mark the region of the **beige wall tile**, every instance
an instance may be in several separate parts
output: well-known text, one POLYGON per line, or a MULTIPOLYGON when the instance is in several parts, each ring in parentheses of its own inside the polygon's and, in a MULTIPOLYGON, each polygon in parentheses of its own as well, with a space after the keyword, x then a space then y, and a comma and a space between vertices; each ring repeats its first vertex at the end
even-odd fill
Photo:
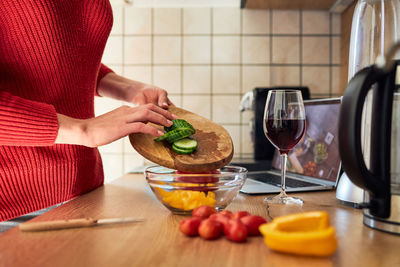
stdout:
POLYGON ((273 10, 272 13, 272 33, 275 34, 299 34, 300 32, 300 14, 298 10, 273 10))
POLYGON ((211 32, 211 8, 184 8, 183 11, 183 33, 186 34, 210 34, 211 32))
POLYGON ((117 108, 121 106, 122 104, 122 102, 121 101, 105 97, 96 97, 94 102, 95 112, 95 116, 98 116, 104 114, 117 108))
POLYGON ((213 64, 236 64, 240 63, 240 36, 213 36, 213 64))
POLYGON ((299 86, 300 84, 300 70, 298 67, 276 66, 272 66, 271 69, 271 86, 299 86))
POLYGON ((299 37, 278 37, 276 36, 272 38, 272 62, 274 63, 287 64, 291 64, 289 63, 295 64, 300 63, 300 42, 299 37))
POLYGON ((107 67, 108 67, 114 71, 114 73, 115 73, 119 75, 123 75, 123 65, 118 65, 108 64, 107 67))
POLYGON ((345 89, 340 87, 340 67, 332 67, 332 94, 336 96, 341 96, 345 89))
POLYGON ((259 36, 243 36, 242 43, 242 63, 265 64, 269 63, 270 58, 269 57, 270 52, 269 37, 259 36))
POLYGON ((104 183, 108 183, 123 175, 123 155, 121 154, 117 154, 103 153, 101 155, 103 163, 104 175, 104 183))
POLYGON ((145 83, 152 84, 152 71, 150 66, 125 66, 124 69, 124 76, 127 78, 134 80, 140 81, 145 83))
POLYGON ((330 90, 329 82, 330 68, 328 67, 310 67, 304 66, 302 72, 302 82, 304 86, 308 86, 310 90, 312 98, 314 94, 320 95, 325 95, 329 94, 330 90))
POLYGON ((182 104, 183 108, 187 110, 202 116, 206 118, 211 119, 211 104, 210 106, 211 97, 208 95, 204 96, 200 95, 184 95, 182 99, 182 104))
POLYGON ((124 51, 124 58, 125 64, 150 64, 151 62, 151 37, 149 36, 128 36, 123 40, 125 40, 124 51))
POLYGON ((158 86, 165 89, 170 93, 180 93, 181 91, 181 67, 179 66, 154 66, 153 69, 154 81, 154 85, 158 86))
POLYGON ((240 123, 240 112, 239 110, 240 96, 225 96, 213 95, 212 98, 212 120, 218 123, 240 123))
POLYGON ((124 174, 127 173, 128 173, 138 167, 140 167, 144 165, 144 159, 141 155, 137 154, 130 154, 125 153, 123 158, 124 162, 124 174))
POLYGON ((340 37, 331 37, 332 39, 332 64, 340 64, 340 37))
POLYGON ((231 66, 213 66, 213 93, 225 93, 240 94, 240 66, 236 65, 231 66))
POLYGON ((247 124, 253 119, 254 115, 254 114, 253 110, 247 110, 242 112, 241 113, 241 120, 242 124, 247 124))
POLYGON ((123 153, 123 139, 119 139, 109 144, 98 147, 100 153, 123 153))
POLYGON ((125 9, 124 7, 125 12, 124 21, 124 28, 125 34, 151 34, 152 22, 152 17, 151 10, 152 9, 148 8, 147 8, 126 7, 125 9))
POLYGON ((155 8, 153 9, 154 23, 154 29, 153 27, 154 34, 180 34, 181 32, 181 14, 182 10, 179 8, 155 8))
POLYGON ((207 36, 183 36, 183 64, 209 64, 211 61, 211 37, 207 36))
POLYGON ((168 98, 170 99, 175 106, 182 107, 182 96, 180 95, 168 94, 168 98))
POLYGON ((210 88, 211 80, 210 81, 211 74, 211 70, 210 66, 183 66, 183 93, 186 94, 188 93, 193 94, 209 94, 211 90, 210 88))
POLYGON ((254 9, 242 9, 242 23, 243 21, 242 28, 243 26, 242 33, 245 34, 268 34, 270 31, 270 12, 271 11, 262 9, 258 10, 254 9))
POLYGON ((127 136, 121 139, 123 144, 123 150, 125 154, 138 155, 140 154, 132 147, 132 146, 129 139, 129 136, 127 136))
POLYGON ((102 61, 105 64, 122 64, 123 62, 123 55, 122 51, 123 43, 122 39, 123 40, 121 36, 110 36, 107 41, 107 43, 103 54, 102 61))
POLYGON ((112 3, 113 17, 113 23, 112 30, 110 34, 113 35, 119 35, 123 34, 123 7, 114 5, 112 3))
POLYGON ((329 54, 329 37, 302 37, 303 46, 302 44, 303 65, 304 64, 328 64, 330 63, 329 54))
POLYGON ((330 21, 329 12, 327 11, 312 11, 306 10, 308 11, 302 11, 302 24, 303 28, 302 30, 303 34, 329 34, 330 32, 330 21))
POLYGON ((238 8, 233 8, 223 7, 221 8, 213 8, 213 33, 216 34, 239 34, 240 32, 240 9, 238 8))
POLYGON ((332 32, 330 33, 335 34, 340 34, 341 32, 341 14, 335 14, 335 13, 331 15, 332 32))
POLYGON ((265 66, 242 66, 242 93, 245 93, 252 90, 257 87, 268 87, 270 84, 270 78, 269 67, 265 66))
POLYGON ((181 64, 181 37, 173 36, 154 36, 153 43, 154 48, 153 55, 153 62, 157 64, 157 63, 172 64, 181 64))
POLYGON ((242 130, 241 137, 241 153, 246 153, 250 154, 254 153, 254 147, 253 143, 251 139, 251 130, 252 130, 249 124, 245 124, 241 126, 241 132, 242 130))
POLYGON ((241 129, 240 125, 221 125, 227 130, 231 137, 233 145, 234 151, 234 157, 239 157, 241 152, 240 135, 241 137, 241 129))

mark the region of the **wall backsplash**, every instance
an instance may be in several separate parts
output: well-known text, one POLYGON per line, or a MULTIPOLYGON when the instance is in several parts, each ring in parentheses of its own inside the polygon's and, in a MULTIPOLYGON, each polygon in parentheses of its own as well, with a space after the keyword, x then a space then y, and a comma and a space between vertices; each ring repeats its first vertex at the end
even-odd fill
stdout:
MULTIPOLYGON (((114 25, 102 60, 117 73, 133 79, 157 85, 168 90, 170 98, 177 105, 208 118, 224 126, 231 134, 235 149, 235 157, 251 157, 252 149, 249 138, 249 114, 240 114, 238 107, 241 96, 255 87, 262 87, 286 85, 301 85, 310 87, 312 98, 339 96, 340 90, 338 83, 340 60, 340 16, 323 11, 277 10, 254 10, 234 8, 143 8, 124 6, 114 6, 114 25)), ((131 146, 128 137, 100 148, 104 163, 106 183, 145 163, 142 157, 135 152, 131 146)), ((119 106, 124 103, 103 98, 96 98, 96 114, 99 115, 119 106)))

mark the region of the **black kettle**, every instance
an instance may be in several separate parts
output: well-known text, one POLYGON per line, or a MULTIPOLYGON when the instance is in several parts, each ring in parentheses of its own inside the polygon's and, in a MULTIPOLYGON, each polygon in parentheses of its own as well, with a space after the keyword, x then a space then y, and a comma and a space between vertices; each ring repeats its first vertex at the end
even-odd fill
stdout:
POLYGON ((399 43, 390 50, 387 57, 388 60, 380 59, 380 63, 362 69, 350 80, 343 96, 340 113, 339 124, 339 148, 343 168, 352 182, 367 191, 367 195, 364 199, 364 223, 372 227, 387 231, 400 233, 400 213, 399 209, 400 203, 400 192, 396 191, 400 186, 398 177, 391 175, 391 153, 393 102, 396 89, 396 72, 400 61, 390 60, 400 46, 399 43), (364 132, 364 136, 369 135, 370 141, 366 150, 363 146, 361 130, 365 123, 362 118, 367 119, 371 126, 369 132, 364 132), (369 98, 372 104, 369 115, 363 115, 363 108, 369 92, 373 95, 369 98), (369 168, 364 160, 369 157, 369 168), (364 156, 363 153, 370 153, 364 156))

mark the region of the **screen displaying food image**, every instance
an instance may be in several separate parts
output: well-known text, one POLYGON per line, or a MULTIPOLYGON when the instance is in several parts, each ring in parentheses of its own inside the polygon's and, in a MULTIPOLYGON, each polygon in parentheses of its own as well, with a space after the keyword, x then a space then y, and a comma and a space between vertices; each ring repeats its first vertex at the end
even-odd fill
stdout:
MULTIPOLYGON (((306 133, 303 139, 290 152, 288 156, 287 169, 290 172, 302 174, 312 177, 334 181, 336 180, 340 166, 340 160, 338 144, 338 122, 340 106, 340 101, 338 100, 329 104, 323 101, 315 101, 305 102, 306 120, 306 133)), ((279 154, 276 150, 273 162, 273 167, 280 170, 280 159, 279 154)))

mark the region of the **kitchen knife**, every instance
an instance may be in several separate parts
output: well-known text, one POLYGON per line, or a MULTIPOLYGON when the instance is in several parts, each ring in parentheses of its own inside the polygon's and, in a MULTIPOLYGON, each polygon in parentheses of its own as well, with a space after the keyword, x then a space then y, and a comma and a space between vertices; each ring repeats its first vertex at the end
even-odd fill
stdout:
POLYGON ((88 227, 93 226, 114 224, 131 223, 145 221, 141 218, 135 218, 127 217, 125 218, 110 218, 100 219, 84 218, 65 220, 44 221, 38 222, 28 222, 20 224, 19 227, 20 231, 28 232, 29 231, 39 231, 56 230, 72 228, 88 227))

